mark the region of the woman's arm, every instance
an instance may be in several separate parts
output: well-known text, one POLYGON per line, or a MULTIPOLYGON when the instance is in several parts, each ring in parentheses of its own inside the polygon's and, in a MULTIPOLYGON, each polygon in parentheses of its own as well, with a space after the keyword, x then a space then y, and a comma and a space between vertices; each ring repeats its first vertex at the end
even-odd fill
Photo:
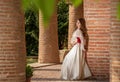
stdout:
POLYGON ((71 43, 73 47, 77 42, 76 35, 76 31, 74 31, 72 35, 71 42, 71 43))
POLYGON ((74 35, 71 39, 71 43, 73 47, 77 42, 76 36, 75 38, 74 35))
POLYGON ((86 51, 84 47, 85 44, 83 35, 81 33, 81 47, 83 51, 86 51))

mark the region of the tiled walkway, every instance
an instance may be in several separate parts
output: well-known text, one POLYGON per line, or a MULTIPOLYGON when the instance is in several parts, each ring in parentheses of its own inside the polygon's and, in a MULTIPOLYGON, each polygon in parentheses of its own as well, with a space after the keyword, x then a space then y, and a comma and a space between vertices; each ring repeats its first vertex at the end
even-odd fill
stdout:
POLYGON ((34 67, 34 74, 32 78, 32 81, 30 82, 109 82, 107 81, 99 81, 91 80, 77 81, 65 81, 60 79, 60 72, 61 64, 41 64, 43 65, 36 63, 30 65, 34 67))

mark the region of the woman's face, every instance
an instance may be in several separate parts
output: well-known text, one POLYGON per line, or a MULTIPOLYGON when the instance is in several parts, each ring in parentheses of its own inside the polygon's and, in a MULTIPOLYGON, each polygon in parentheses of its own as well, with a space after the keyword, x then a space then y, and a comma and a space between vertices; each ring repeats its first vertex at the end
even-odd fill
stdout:
POLYGON ((81 24, 78 19, 76 23, 77 28, 80 28, 81 26, 81 24))

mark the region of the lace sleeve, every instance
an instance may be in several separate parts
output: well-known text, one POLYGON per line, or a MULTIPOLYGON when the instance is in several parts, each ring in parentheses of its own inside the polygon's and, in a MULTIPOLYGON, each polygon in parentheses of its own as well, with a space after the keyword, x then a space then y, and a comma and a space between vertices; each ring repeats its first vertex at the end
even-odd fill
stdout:
POLYGON ((76 41, 77 43, 76 35, 75 37, 75 32, 74 32, 71 39, 71 43, 73 46, 76 41))

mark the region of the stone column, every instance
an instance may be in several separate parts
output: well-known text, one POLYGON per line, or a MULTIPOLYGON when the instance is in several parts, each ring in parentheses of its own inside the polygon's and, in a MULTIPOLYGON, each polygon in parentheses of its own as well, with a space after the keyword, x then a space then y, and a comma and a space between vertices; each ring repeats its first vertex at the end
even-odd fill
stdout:
POLYGON ((111 22, 110 37, 111 37, 110 42, 110 82, 120 82, 120 18, 118 21, 117 16, 116 12, 117 14, 117 7, 119 2, 120 4, 120 0, 111 0, 111 22))
POLYGON ((42 19, 44 18, 42 16, 40 11, 39 15, 39 57, 38 62, 41 63, 59 63, 59 55, 58 40, 58 32, 57 17, 57 10, 56 12, 57 7, 55 5, 55 11, 50 20, 50 22, 48 26, 49 27, 44 27, 42 19))
POLYGON ((68 49, 70 49, 72 47, 70 42, 74 29, 75 31, 76 25, 76 20, 80 18, 84 17, 83 14, 84 13, 83 10, 83 5, 82 3, 79 7, 75 8, 70 2, 69 5, 69 27, 68 31, 69 29, 68 34, 68 49))
POLYGON ((25 35, 24 20, 24 16, 22 11, 21 10, 21 0, 0 0, 0 82, 25 82, 25 76, 26 54, 25 39, 25 35))

